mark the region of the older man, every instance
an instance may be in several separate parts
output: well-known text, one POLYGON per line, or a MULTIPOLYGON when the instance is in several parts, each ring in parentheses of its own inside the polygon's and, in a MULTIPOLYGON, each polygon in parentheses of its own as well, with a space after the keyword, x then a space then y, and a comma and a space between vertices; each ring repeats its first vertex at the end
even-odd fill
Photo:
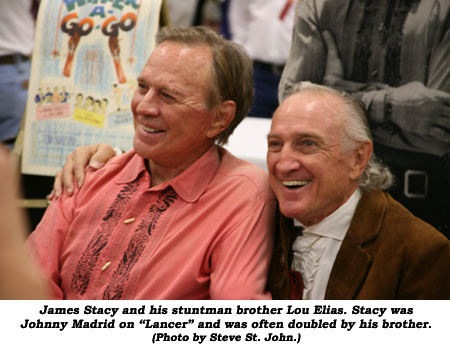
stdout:
POLYGON ((269 280, 270 289, 274 298, 279 299, 450 299, 450 245, 447 239, 431 226, 415 217, 400 204, 381 190, 389 186, 392 178, 389 170, 377 161, 372 153, 372 140, 363 105, 356 99, 326 87, 304 83, 297 86, 292 94, 281 105, 275 113, 268 139, 268 150, 267 159, 271 185, 278 199, 281 213, 286 217, 281 220, 276 240, 269 280))
POLYGON ((221 38, 211 30, 197 27, 188 29, 163 29, 157 38, 158 43, 138 79, 138 87, 131 103, 135 126, 134 149, 108 163, 104 168, 95 172, 89 171, 85 183, 70 196, 65 195, 52 202, 42 221, 30 238, 30 243, 51 283, 55 298, 80 299, 245 299, 269 297, 265 290, 272 246, 272 228, 275 203, 265 172, 257 167, 234 157, 216 143, 223 143, 247 113, 252 101, 252 77, 251 62, 242 48, 221 38))
POLYGON ((419 0, 403 1, 381 0, 306 0, 298 1, 295 11, 291 52, 281 79, 278 92, 281 99, 295 82, 308 81, 342 89, 364 101, 366 106, 377 155, 388 165, 397 180, 387 191, 415 215, 432 224, 450 239, 450 25, 450 0, 419 0))

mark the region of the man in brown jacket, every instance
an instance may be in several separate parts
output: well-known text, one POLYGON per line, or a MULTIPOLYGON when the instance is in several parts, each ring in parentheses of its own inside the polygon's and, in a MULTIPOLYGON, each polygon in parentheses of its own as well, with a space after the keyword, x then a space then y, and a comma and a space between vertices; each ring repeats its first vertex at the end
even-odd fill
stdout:
POLYGON ((269 286, 274 299, 450 299, 450 245, 448 239, 430 225, 415 217, 399 203, 382 191, 392 183, 392 177, 388 169, 377 161, 372 152, 372 140, 364 106, 358 100, 329 88, 308 83, 302 83, 294 87, 293 92, 281 105, 275 113, 268 139, 268 165, 272 187, 278 199, 281 213, 269 278, 269 286))

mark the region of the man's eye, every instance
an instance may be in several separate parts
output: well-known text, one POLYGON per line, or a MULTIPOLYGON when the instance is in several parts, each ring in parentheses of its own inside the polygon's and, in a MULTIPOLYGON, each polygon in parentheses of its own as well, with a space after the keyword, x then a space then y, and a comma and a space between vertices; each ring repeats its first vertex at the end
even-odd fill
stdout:
POLYGON ((319 146, 317 142, 312 140, 304 140, 298 144, 298 148, 303 152, 309 153, 310 152, 316 152, 319 148, 319 146))
POLYGON ((145 92, 147 90, 147 86, 146 86, 143 84, 138 84, 138 88, 140 92, 145 92))
POLYGON ((169 93, 165 92, 161 92, 160 95, 163 98, 168 101, 173 101, 176 99, 169 93))
POLYGON ((300 141, 300 145, 307 147, 317 147, 318 145, 316 141, 308 139, 305 139, 300 141))
POLYGON ((271 148, 276 148, 281 146, 281 142, 277 140, 268 140, 268 147, 271 148))

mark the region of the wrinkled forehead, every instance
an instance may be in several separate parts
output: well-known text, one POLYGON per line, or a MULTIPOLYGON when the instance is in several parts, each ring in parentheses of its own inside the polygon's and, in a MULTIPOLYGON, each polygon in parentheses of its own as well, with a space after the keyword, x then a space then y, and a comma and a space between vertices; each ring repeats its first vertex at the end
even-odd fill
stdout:
POLYGON ((274 120, 281 119, 286 116, 296 117, 296 119, 300 119, 308 117, 316 117, 317 119, 324 118, 329 118, 338 120, 344 113, 345 109, 342 98, 328 92, 319 90, 306 90, 295 93, 282 102, 282 103, 277 109, 274 114, 274 120))
POLYGON ((284 101, 275 112, 273 117, 270 131, 270 135, 284 136, 305 135, 319 135, 323 138, 334 138, 334 136, 340 135, 343 127, 344 119, 340 117, 343 112, 343 105, 339 97, 329 93, 320 91, 311 91, 307 90, 293 94, 284 101))
POLYGON ((148 64, 152 64, 155 60, 173 60, 167 62, 169 65, 182 63, 188 65, 196 66, 201 69, 210 68, 212 60, 212 49, 206 45, 196 44, 188 44, 171 41, 164 41, 155 48, 149 59, 148 64))
POLYGON ((163 88, 167 88, 178 93, 181 96, 186 97, 201 96, 206 106, 209 106, 209 98, 214 87, 214 73, 212 69, 212 52, 209 47, 197 45, 192 46, 176 42, 164 41, 156 47, 139 76, 137 81, 144 82, 148 85, 163 88))
POLYGON ((211 50, 205 46, 189 46, 182 43, 165 41, 155 48, 139 77, 140 79, 153 80, 163 77, 173 83, 193 85, 199 85, 206 86, 211 80, 212 68, 211 70, 212 55, 211 50))

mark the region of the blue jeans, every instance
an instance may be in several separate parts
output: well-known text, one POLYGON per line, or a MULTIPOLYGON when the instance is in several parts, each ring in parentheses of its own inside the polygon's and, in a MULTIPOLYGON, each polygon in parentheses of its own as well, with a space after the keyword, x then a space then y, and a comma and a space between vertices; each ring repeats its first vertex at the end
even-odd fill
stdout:
POLYGON ((259 69, 255 66, 254 69, 253 81, 255 92, 255 98, 248 116, 271 118, 278 105, 278 86, 280 81, 281 75, 274 74, 271 72, 259 69))
MULTIPOLYGON (((30 72, 30 60, 25 61, 21 61, 20 56, 18 56, 17 62, 13 64, 0 64, 0 141, 5 142, 10 141, 15 139, 18 133, 21 121, 24 111, 26 103, 28 90, 27 88, 30 72)), ((11 143, 7 146, 12 147, 14 143, 11 143)))

